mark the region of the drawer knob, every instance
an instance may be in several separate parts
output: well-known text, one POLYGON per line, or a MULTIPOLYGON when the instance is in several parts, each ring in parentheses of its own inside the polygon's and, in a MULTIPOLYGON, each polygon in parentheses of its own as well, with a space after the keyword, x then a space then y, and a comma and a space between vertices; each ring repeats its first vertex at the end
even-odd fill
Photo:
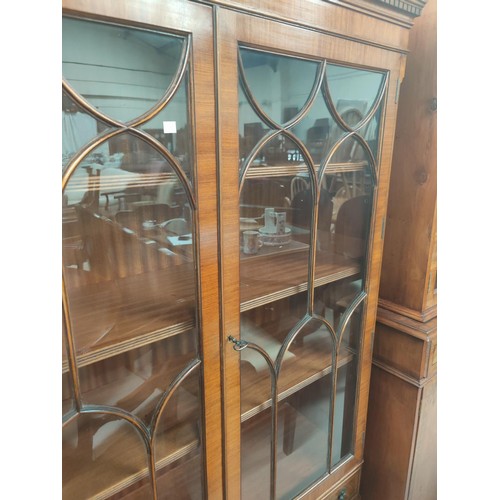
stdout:
POLYGON ((342 489, 338 496, 338 500, 345 500, 346 498, 346 489, 342 489))

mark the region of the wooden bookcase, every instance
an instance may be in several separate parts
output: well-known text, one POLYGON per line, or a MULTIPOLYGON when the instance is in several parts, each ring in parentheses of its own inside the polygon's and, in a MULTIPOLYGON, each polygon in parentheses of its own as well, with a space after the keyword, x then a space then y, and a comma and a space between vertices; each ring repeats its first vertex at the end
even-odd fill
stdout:
POLYGON ((387 198, 400 84, 404 74, 409 31, 424 2, 295 0, 291 2, 222 0, 218 1, 63 0, 63 498, 358 498, 361 472, 387 198))
POLYGON ((436 146, 436 0, 429 0, 410 33, 410 53, 407 61, 406 74, 401 90, 389 196, 378 311, 374 345, 365 450, 365 461, 361 484, 362 497, 370 500, 437 499, 437 271, 436 246, 436 185, 437 169, 436 146))

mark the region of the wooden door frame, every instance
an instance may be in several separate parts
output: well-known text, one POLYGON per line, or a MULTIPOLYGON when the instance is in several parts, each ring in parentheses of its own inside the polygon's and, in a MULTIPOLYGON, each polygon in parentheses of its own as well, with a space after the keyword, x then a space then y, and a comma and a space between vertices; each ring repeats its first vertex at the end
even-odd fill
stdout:
POLYGON ((240 498, 240 355, 226 339, 230 336, 240 339, 239 238, 239 205, 238 187, 239 183, 238 98, 237 50, 239 42, 249 46, 307 58, 325 58, 333 62, 388 71, 388 85, 379 160, 378 182, 374 192, 374 204, 368 260, 367 283, 368 298, 365 307, 364 329, 361 341, 358 380, 357 416, 355 422, 355 435, 354 456, 343 463, 314 490, 314 495, 327 491, 347 474, 360 467, 362 462, 371 362, 372 339, 375 323, 383 241, 383 221, 386 211, 387 195, 395 127, 397 90, 404 68, 404 57, 401 53, 329 35, 313 30, 309 31, 274 20, 217 7, 215 16, 216 48, 217 59, 216 66, 218 117, 219 196, 222 295, 221 299, 223 384, 224 426, 224 453, 226 489, 227 498, 240 498))

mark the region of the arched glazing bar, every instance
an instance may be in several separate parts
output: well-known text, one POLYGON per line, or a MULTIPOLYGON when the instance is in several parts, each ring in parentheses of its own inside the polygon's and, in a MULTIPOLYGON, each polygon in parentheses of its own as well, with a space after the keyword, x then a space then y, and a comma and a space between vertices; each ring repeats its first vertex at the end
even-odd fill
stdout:
MULTIPOLYGON (((337 345, 337 356, 339 356, 343 338, 347 328, 355 312, 365 301, 367 294, 365 291, 361 291, 353 300, 344 313, 338 326, 338 333, 339 341, 337 345)), ((333 431, 335 428, 335 420, 333 410, 336 405, 338 379, 337 375, 333 381, 334 387, 332 401, 331 400, 332 408, 332 417, 331 426, 333 431)), ((339 464, 333 462, 333 455, 334 451, 333 446, 330 448, 329 465, 329 472, 331 473, 339 464)), ((346 457, 340 456, 341 461, 346 457)), ((359 365, 355 370, 359 372, 359 365)), ((357 392, 354 399, 357 400, 357 392)), ((351 436, 351 440, 355 437, 353 436, 351 436)), ((358 410, 353 410, 354 412, 358 410)))
POLYGON ((277 401, 277 375, 273 361, 267 352, 261 347, 254 343, 235 339, 235 338, 229 335, 228 341, 232 342, 234 350, 239 351, 248 348, 259 353, 266 362, 271 378, 271 449, 270 466, 271 470, 270 493, 270 500, 275 500, 276 496, 276 480, 277 458, 277 440, 278 442, 277 429, 278 425, 277 420, 278 416, 277 401))
MULTIPOLYGON (((183 36, 183 46, 180 61, 172 80, 162 96, 154 106, 137 117, 124 122, 114 119, 98 110, 76 91, 67 81, 63 76, 62 83, 63 89, 82 107, 95 117, 107 123, 111 126, 120 127, 136 127, 146 122, 156 115, 166 106, 178 89, 189 65, 192 44, 191 35, 183 36)), ((91 20, 95 23, 99 23, 101 21, 91 20)), ((146 30, 141 29, 141 31, 150 31, 146 30)), ((120 26, 115 24, 113 26, 120 26)))
MULTIPOLYGON (((315 480, 333 471, 339 464, 334 447, 340 446, 342 459, 347 458, 346 443, 352 438, 356 396, 351 389, 359 367, 359 347, 362 325, 353 319, 355 315, 362 322, 362 306, 366 297, 365 289, 367 248, 366 229, 370 224, 373 211, 373 194, 377 185, 377 163, 364 130, 381 110, 386 95, 387 74, 373 70, 377 78, 368 78, 370 85, 346 93, 346 82, 341 83, 340 93, 344 100, 355 101, 357 91, 365 100, 365 109, 356 123, 346 120, 334 104, 327 79, 328 66, 335 64, 322 59, 313 78, 303 78, 291 91, 287 78, 287 68, 282 73, 275 53, 271 52, 267 61, 261 50, 248 47, 248 51, 255 51, 257 55, 247 58, 248 68, 239 53, 240 97, 240 198, 240 218, 243 214, 241 198, 247 182, 257 179, 270 185, 276 177, 285 185, 293 175, 295 180, 307 183, 300 196, 305 200, 304 190, 310 192, 306 229, 308 245, 307 277, 296 290, 296 301, 276 303, 291 295, 296 275, 283 273, 283 279, 290 288, 272 298, 263 296, 250 304, 245 286, 266 287, 259 282, 259 266, 250 266, 244 255, 240 258, 240 275, 246 280, 240 288, 242 319, 240 324, 241 340, 230 338, 238 351, 250 346, 266 361, 255 368, 267 367, 265 378, 267 385, 271 384, 271 398, 258 405, 246 402, 246 393, 258 379, 247 371, 250 355, 243 360, 242 369, 242 423, 268 408, 272 408, 271 439, 273 445, 270 465, 272 481, 278 476, 278 490, 270 494, 280 496, 281 463, 285 468, 286 459, 277 458, 278 412, 285 420, 287 408, 303 404, 292 396, 304 392, 320 405, 325 418, 318 433, 328 444, 317 463, 315 480), (341 181, 352 186, 347 202, 354 198, 362 199, 363 206, 358 219, 351 213, 346 222, 358 224, 365 236, 355 244, 357 255, 338 253, 337 227, 342 225, 332 216, 324 218, 341 181), (305 340, 308 349, 327 346, 312 362, 316 369, 313 376, 304 381, 296 382, 301 375, 289 378, 294 366, 294 353, 304 357, 304 365, 312 354, 298 345, 305 340), (266 304, 273 308, 296 312, 300 319, 289 321, 285 330, 273 331, 258 315, 266 315, 266 304), (331 304, 327 306, 333 319, 327 319, 327 312, 317 307, 314 296, 338 291, 345 285, 351 285, 349 295, 342 296, 342 304, 334 312, 331 304), (322 127, 329 130, 314 163, 309 145, 314 144, 313 133, 322 127), (292 147, 298 154, 298 159, 267 155, 281 137, 286 150, 292 147), (341 408, 346 405, 347 413, 337 413, 337 400, 341 408), (329 240, 325 246, 321 231, 328 233, 329 240), (260 326, 265 330, 254 333, 251 329, 260 326), (349 150, 349 156, 342 158, 344 150, 349 150), (305 310, 301 310, 305 295, 305 310), (328 229, 322 226, 326 219, 328 229), (302 391, 310 385, 311 391, 302 391), (351 377, 347 389, 347 376, 351 377)), ((263 273, 271 273, 260 281, 273 281, 273 270, 263 258, 261 268, 263 273)), ((242 461, 247 451, 245 435, 252 436, 248 425, 242 431, 242 461)), ((351 67, 349 73, 362 79, 371 71, 351 67)), ((263 415, 258 425, 269 429, 268 415, 263 415)), ((370 130, 379 138, 381 127, 376 123, 370 130)), ((271 259, 279 270, 280 255, 271 259)), ((297 258, 295 270, 304 262, 297 258)), ((275 205, 262 202, 259 207, 275 205)))
POLYGON ((332 97, 333 93, 329 86, 328 79, 324 77, 322 91, 325 101, 330 112, 344 130, 348 132, 357 131, 361 129, 373 118, 385 96, 388 84, 388 77, 385 72, 382 77, 382 81, 379 88, 375 99, 370 109, 364 118, 363 118, 352 127, 345 121, 337 110, 332 97))
POLYGON ((79 414, 109 415, 125 421, 132 425, 138 432, 141 436, 147 450, 149 470, 154 499, 157 499, 155 449, 154 442, 155 434, 157 431, 159 419, 176 391, 187 378, 190 375, 201 365, 201 360, 194 359, 175 377, 156 405, 151 421, 148 426, 143 420, 132 413, 124 410, 122 408, 103 405, 97 405, 85 404, 76 411, 70 413, 63 418, 63 427, 68 425, 77 419, 79 414))
MULTIPOLYGON (((182 185, 191 209, 196 211, 196 200, 191 186, 187 178, 185 173, 171 153, 158 141, 143 131, 127 127, 127 128, 105 132, 79 151, 68 165, 63 174, 62 187, 63 193, 72 175, 82 160, 92 151, 110 139, 126 132, 141 139, 152 147, 167 159, 169 165, 174 171, 182 185)), ((70 310, 68 296, 65 281, 65 274, 63 268, 63 310, 65 321, 66 342, 68 354, 69 370, 75 396, 75 403, 77 407, 81 407, 81 401, 79 377, 76 362, 76 352, 74 338, 70 318, 70 310)))
POLYGON ((352 139, 358 143, 369 158, 368 163, 368 168, 374 188, 377 184, 378 179, 377 172, 378 174, 377 163, 369 146, 362 136, 355 132, 348 132, 339 139, 331 148, 321 162, 318 172, 318 183, 321 185, 331 160, 343 144, 352 139))
MULTIPOLYGON (((326 67, 325 59, 318 64, 313 85, 305 103, 296 115, 281 125, 270 117, 267 114, 254 96, 245 74, 245 70, 242 58, 241 51, 238 51, 238 66, 240 83, 246 96, 257 115, 266 125, 272 129, 277 130, 289 129, 296 125, 309 111, 321 88, 325 73, 326 67)), ((245 48, 243 45, 239 48, 245 48)), ((256 52, 255 49, 251 49, 256 52)))
MULTIPOLYGON (((63 170, 62 179, 62 189, 63 195, 73 175, 86 156, 110 140, 127 134, 143 142, 163 158, 175 175, 186 198, 186 202, 193 214, 193 235, 197 234, 195 213, 197 209, 194 187, 196 183, 191 184, 184 170, 171 152, 152 135, 137 128, 160 114, 172 100, 178 91, 184 77, 189 73, 188 90, 192 87, 190 64, 191 47, 191 35, 173 35, 177 38, 183 40, 180 61, 168 86, 159 100, 150 108, 136 117, 121 121, 102 112, 80 95, 65 78, 62 83, 63 92, 87 113, 110 127, 93 137, 76 152, 63 170)), ((63 426, 67 426, 81 415, 108 415, 132 425, 139 433, 146 446, 149 463, 149 473, 153 496, 157 498, 156 474, 154 446, 153 440, 157 430, 159 420, 179 387, 201 364, 200 358, 192 360, 174 379, 160 398, 156 405, 153 419, 148 426, 141 418, 129 411, 119 407, 82 401, 80 389, 79 370, 76 359, 76 352, 71 322, 71 309, 68 298, 67 282, 63 266, 63 320, 66 326, 65 331, 69 375, 75 403, 74 408, 63 416, 63 426)), ((198 238, 193 237, 193 250, 195 258, 198 258, 198 238)), ((191 105, 188 98, 188 121, 193 119, 191 105)), ((197 299, 199 292, 199 286, 195 285, 197 299)), ((152 31, 140 29, 141 33, 152 31)), ((92 19, 92 23, 101 23, 92 19)), ((188 139, 194 141, 194 136, 188 139)))
POLYGON ((149 145, 167 159, 169 165, 178 177, 186 193, 191 208, 196 210, 196 202, 192 187, 184 171, 181 167, 176 159, 168 149, 156 139, 147 133, 141 130, 129 127, 121 128, 121 129, 104 132, 87 145, 81 148, 74 157, 68 164, 63 174, 62 183, 62 188, 63 192, 67 185, 69 180, 74 172, 81 162, 87 155, 110 139, 124 133, 128 133, 139 138, 149 145))

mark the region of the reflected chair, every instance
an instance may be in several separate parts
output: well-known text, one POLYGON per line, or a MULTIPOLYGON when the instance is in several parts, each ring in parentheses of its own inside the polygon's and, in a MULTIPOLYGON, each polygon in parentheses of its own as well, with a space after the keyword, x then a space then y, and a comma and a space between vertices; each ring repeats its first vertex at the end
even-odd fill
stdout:
POLYGON ((305 178, 298 176, 296 176, 292 178, 291 183, 291 195, 290 200, 291 198, 292 202, 296 195, 302 191, 304 191, 309 187, 309 183, 305 178))
POLYGON ((135 232, 138 232, 140 228, 140 220, 136 212, 132 210, 125 210, 115 213, 114 219, 120 226, 125 227, 135 232))
POLYGON ((178 235, 178 236, 187 234, 191 232, 190 226, 188 222, 184 219, 180 218, 176 218, 167 221, 162 224, 163 229, 169 234, 178 235))
POLYGON ((369 227, 370 213, 371 205, 369 196, 364 195, 348 199, 340 206, 336 220, 334 236, 334 249, 335 253, 344 257, 352 259, 362 259, 365 254, 367 234, 369 227))
POLYGON ((328 142, 331 127, 330 126, 330 120, 327 118, 319 118, 321 119, 316 119, 312 127, 307 130, 306 137, 306 145, 315 163, 319 163, 320 162, 328 142))

